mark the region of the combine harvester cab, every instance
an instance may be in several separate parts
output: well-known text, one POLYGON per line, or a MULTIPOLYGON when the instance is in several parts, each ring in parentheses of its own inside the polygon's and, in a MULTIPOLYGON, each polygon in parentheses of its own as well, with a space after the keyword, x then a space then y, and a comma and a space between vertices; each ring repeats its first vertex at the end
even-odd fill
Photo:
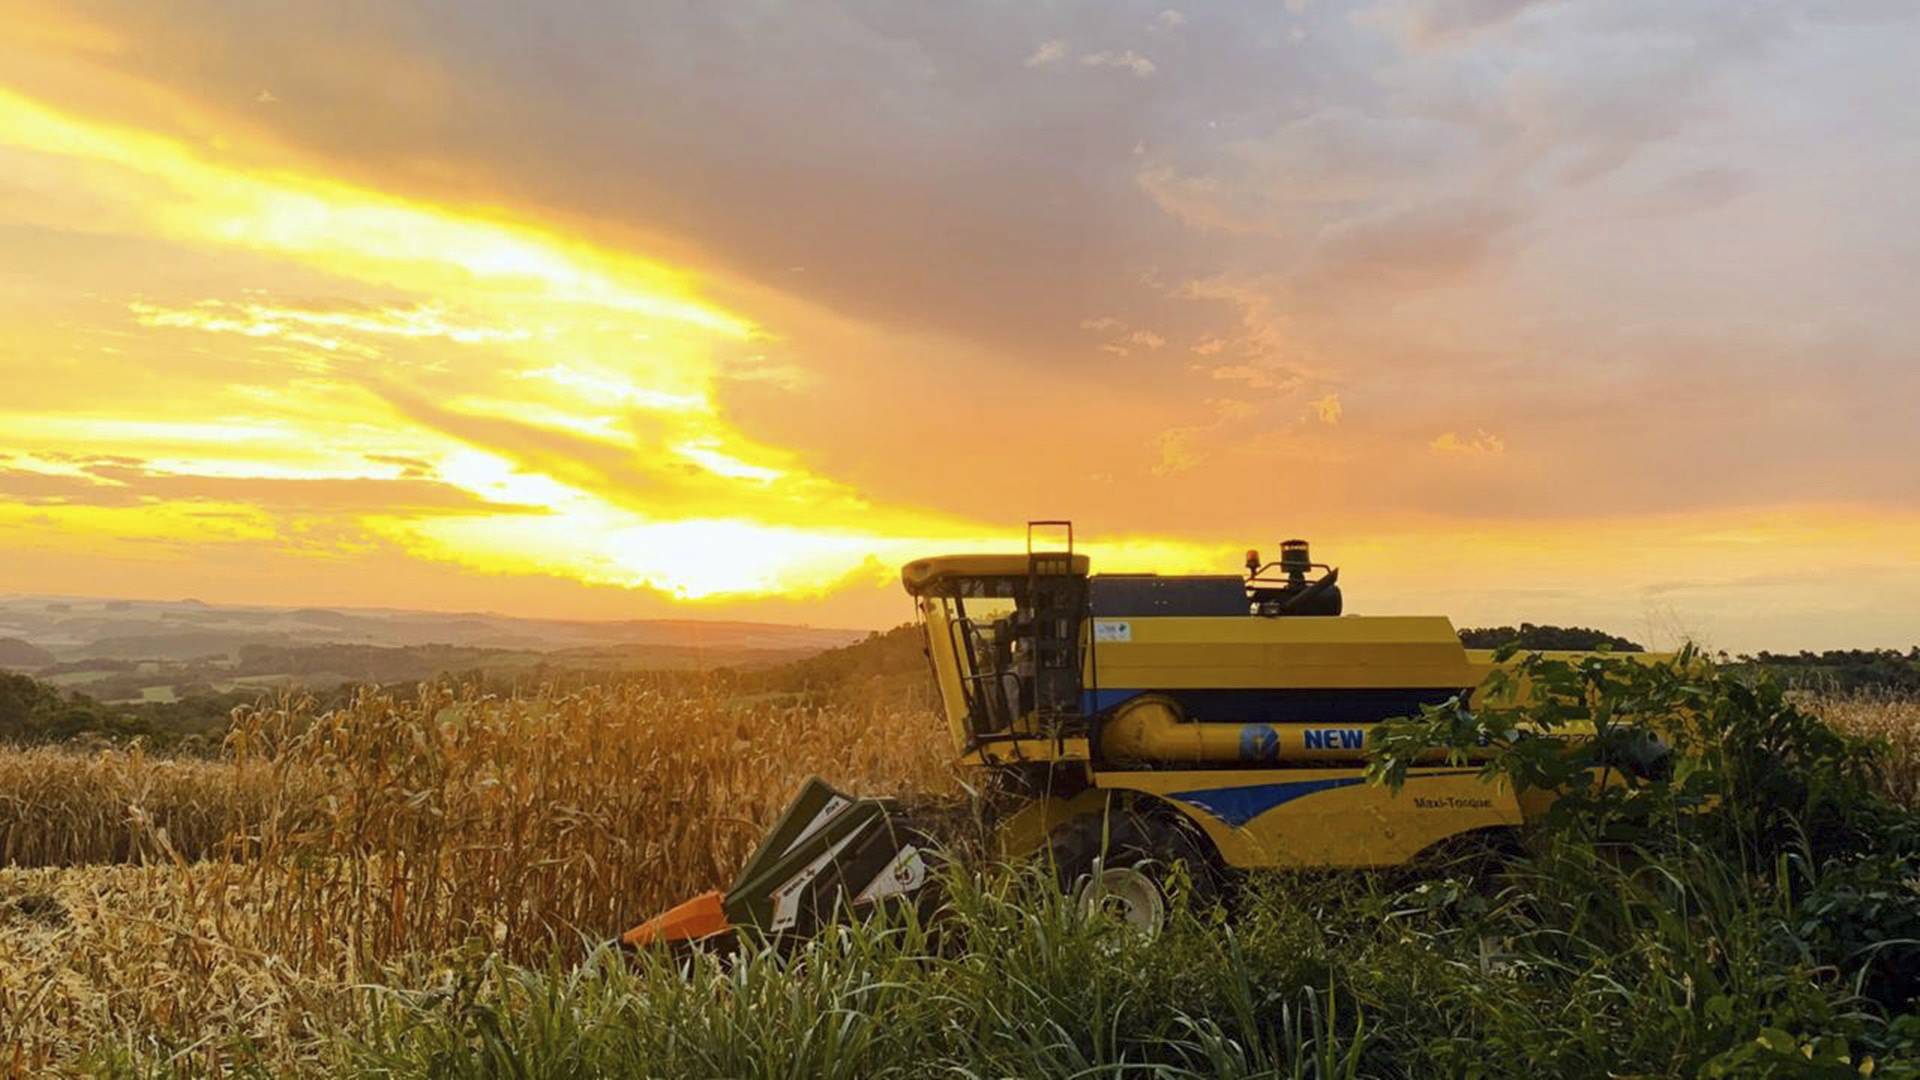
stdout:
MULTIPOLYGON (((979 772, 977 815, 992 829, 992 848, 1006 858, 1048 854, 1063 886, 1149 930, 1163 917, 1168 870, 1184 862, 1189 880, 1202 887, 1232 871, 1269 867, 1361 868, 1403 864, 1452 837, 1515 828, 1544 809, 1552 795, 1486 783, 1474 767, 1415 766, 1399 793, 1365 782, 1367 746, 1375 724, 1471 694, 1493 667, 1491 653, 1466 651, 1446 617, 1346 616, 1335 568, 1313 562, 1305 541, 1289 540, 1273 564, 1249 551, 1244 575, 1093 575, 1066 522, 1032 522, 1025 554, 956 555, 915 561, 902 569, 903 585, 916 602, 956 761, 979 772), (1058 529, 1064 544, 1038 549, 1036 532, 1058 529)), ((705 938, 745 927, 773 936, 808 934, 823 921, 917 894, 930 876, 938 834, 888 800, 846 797, 816 779, 810 782, 727 892, 701 896, 628 932, 628 945, 705 938)))

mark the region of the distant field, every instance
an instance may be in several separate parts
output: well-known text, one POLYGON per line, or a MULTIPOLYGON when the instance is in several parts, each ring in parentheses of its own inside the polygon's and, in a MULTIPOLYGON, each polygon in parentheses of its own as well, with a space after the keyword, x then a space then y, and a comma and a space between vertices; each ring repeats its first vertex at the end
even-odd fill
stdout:
POLYGON ((106 671, 95 669, 82 669, 73 671, 64 671, 41 676, 41 681, 64 688, 70 688, 87 685, 121 673, 114 671, 106 671))
POLYGON ((414 683, 477 670, 507 678, 520 672, 537 683, 577 672, 692 671, 759 668, 791 662, 857 641, 865 635, 858 630, 732 621, 675 619, 590 621, 529 619, 488 613, 444 613, 398 610, 290 608, 36 596, 0 596, 0 669, 31 674, 43 682, 108 704, 169 703, 261 687, 298 686, 321 693, 348 684, 414 683))

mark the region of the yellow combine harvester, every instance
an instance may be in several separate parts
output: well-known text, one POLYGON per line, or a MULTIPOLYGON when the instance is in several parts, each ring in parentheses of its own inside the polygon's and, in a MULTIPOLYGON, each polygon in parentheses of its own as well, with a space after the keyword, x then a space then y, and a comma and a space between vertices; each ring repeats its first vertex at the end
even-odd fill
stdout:
MULTIPOLYGON (((1472 692, 1493 668, 1492 653, 1465 649, 1447 617, 1344 616, 1336 569, 1312 561, 1305 541, 1285 541, 1277 563, 1248 552, 1245 575, 1089 574, 1089 559, 1074 552, 1069 522, 1032 522, 1025 554, 958 555, 918 560, 903 567, 903 585, 916 602, 957 760, 980 771, 978 808, 1005 857, 1050 854, 1063 885, 1146 928, 1163 917, 1165 872, 1181 862, 1203 888, 1223 871, 1271 867, 1375 867, 1402 864, 1444 840, 1521 825, 1551 800, 1483 782, 1474 767, 1414 767, 1398 794, 1363 779, 1371 727, 1472 692), (1060 529, 1064 547, 1036 550, 1036 529, 1060 529)), ((631 945, 702 938, 745 926, 773 935, 808 933, 824 920, 916 894, 932 871, 928 823, 890 800, 852 798, 815 779, 806 786, 726 893, 707 893, 637 927, 622 938, 631 945)))

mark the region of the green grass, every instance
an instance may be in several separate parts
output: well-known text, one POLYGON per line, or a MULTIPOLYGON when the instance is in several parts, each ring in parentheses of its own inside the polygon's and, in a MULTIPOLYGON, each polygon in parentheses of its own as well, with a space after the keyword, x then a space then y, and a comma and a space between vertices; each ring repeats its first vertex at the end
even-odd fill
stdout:
POLYGON ((945 907, 932 917, 836 928, 791 952, 765 947, 728 957, 595 952, 583 963, 536 970, 491 963, 432 991, 368 990, 379 1001, 368 1024, 341 1034, 340 1066, 351 1073, 442 1077, 642 1075, 670 1077, 1092 1076, 1241 1077, 1467 1076, 1913 1076, 1920 1021, 1861 992, 1858 969, 1828 951, 1791 898, 1806 882, 1744 880, 1702 848, 1666 854, 1557 846, 1482 875, 1266 875, 1251 885, 1234 917, 1179 906, 1166 932, 1151 941, 1062 901, 1043 876, 1004 868, 951 881, 945 907))
POLYGON ((1187 912, 1153 943, 1110 921, 1084 918, 1039 876, 1000 871, 985 882, 956 879, 946 908, 931 920, 839 927, 789 953, 768 946, 733 957, 627 956, 603 949, 578 966, 542 972, 496 965, 475 983, 450 992, 387 995, 376 1022, 351 1037, 350 1069, 391 1075, 568 1077, 592 1075, 858 1077, 883 1076, 1098 1076, 1151 1068, 1170 1076, 1352 1076, 1369 1044, 1362 1015, 1321 956, 1276 949, 1283 928, 1269 920, 1231 931, 1187 912))

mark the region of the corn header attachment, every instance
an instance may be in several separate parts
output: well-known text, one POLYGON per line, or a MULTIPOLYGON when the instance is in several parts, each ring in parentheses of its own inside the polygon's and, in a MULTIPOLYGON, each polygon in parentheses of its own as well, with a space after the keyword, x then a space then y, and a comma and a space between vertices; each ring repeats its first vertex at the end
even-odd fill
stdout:
POLYGON ((711 939, 748 927, 772 936, 807 936, 828 920, 869 912, 880 904, 916 894, 927 880, 932 868, 931 839, 908 826, 896 799, 854 798, 839 792, 818 778, 810 778, 745 865, 729 891, 704 893, 626 932, 621 942, 639 948, 653 943, 711 939))

